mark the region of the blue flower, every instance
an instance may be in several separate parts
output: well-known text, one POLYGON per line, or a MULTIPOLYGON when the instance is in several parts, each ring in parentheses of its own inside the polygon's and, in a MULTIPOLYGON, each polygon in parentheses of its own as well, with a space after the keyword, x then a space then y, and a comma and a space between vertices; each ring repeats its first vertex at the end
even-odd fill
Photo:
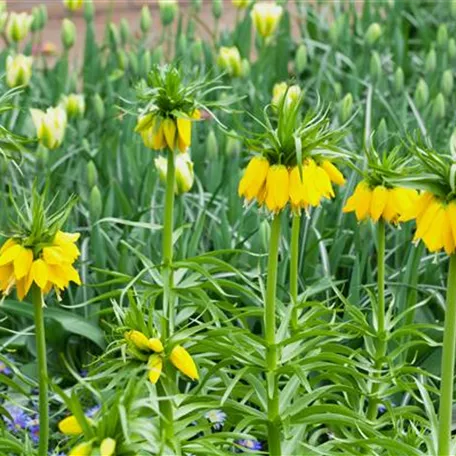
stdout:
POLYGON ((9 431, 15 433, 26 428, 29 420, 28 416, 23 409, 17 406, 12 405, 8 405, 4 407, 8 412, 11 417, 5 416, 3 418, 6 424, 9 431))
POLYGON ((263 446, 262 446, 261 442, 258 441, 254 439, 241 439, 236 441, 237 444, 247 449, 251 450, 258 451, 262 450, 263 446))
POLYGON ((204 416, 213 426, 214 430, 220 430, 223 426, 227 417, 226 413, 220 410, 211 410, 207 412, 206 412, 204 416))
MULTIPOLYGON (((4 362, 0 360, 0 373, 6 375, 11 375, 12 373, 12 369, 4 362)), ((10 360, 9 356, 8 359, 10 360)))
POLYGON ((95 405, 97 406, 92 407, 86 411, 85 416, 88 418, 93 418, 100 410, 100 405, 95 405))
POLYGON ((31 438, 34 443, 38 443, 39 439, 39 433, 40 429, 38 416, 35 416, 33 419, 29 418, 29 420, 27 424, 27 429, 29 434, 31 438))

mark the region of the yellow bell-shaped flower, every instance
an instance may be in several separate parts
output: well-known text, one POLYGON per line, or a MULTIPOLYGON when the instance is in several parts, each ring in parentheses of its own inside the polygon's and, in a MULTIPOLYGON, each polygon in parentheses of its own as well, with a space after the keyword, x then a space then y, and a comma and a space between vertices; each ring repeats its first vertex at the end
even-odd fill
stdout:
POLYGON ((187 376, 193 380, 199 379, 199 376, 196 365, 191 356, 186 349, 179 345, 174 347, 171 353, 169 358, 172 364, 180 371, 187 376))
POLYGON ((78 435, 82 434, 83 430, 81 426, 74 415, 71 415, 61 420, 58 424, 59 431, 66 435, 78 435))

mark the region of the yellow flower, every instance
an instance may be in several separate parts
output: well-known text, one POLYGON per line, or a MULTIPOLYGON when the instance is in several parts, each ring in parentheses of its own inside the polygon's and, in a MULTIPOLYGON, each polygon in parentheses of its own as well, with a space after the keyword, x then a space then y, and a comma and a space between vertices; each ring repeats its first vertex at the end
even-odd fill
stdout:
POLYGON ((287 204, 289 197, 289 174, 287 168, 282 165, 274 165, 269 168, 266 180, 266 185, 265 204, 270 211, 275 213, 281 211, 287 204))
POLYGON ((241 56, 237 47, 233 46, 234 47, 221 47, 219 51, 217 62, 218 66, 223 70, 227 72, 230 76, 235 77, 242 76, 242 61, 241 56))
POLYGON ((30 27, 33 21, 33 17, 25 12, 19 13, 11 12, 9 15, 9 19, 7 24, 5 33, 7 38, 9 42, 18 42, 23 40, 27 35, 29 33, 30 27))
POLYGON ((85 104, 84 95, 80 94, 70 94, 66 96, 63 96, 60 104, 66 112, 68 118, 74 118, 83 116, 85 109, 85 104))
POLYGON ((71 11, 75 11, 83 7, 83 0, 63 0, 64 5, 67 9, 71 11))
POLYGON ((283 11, 282 7, 273 3, 267 2, 260 2, 255 4, 252 10, 251 14, 253 21, 255 27, 258 33, 264 38, 271 37, 269 36, 273 35, 279 23, 283 11))
POLYGON ((132 330, 125 333, 124 336, 126 340, 130 341, 134 346, 140 350, 145 351, 149 351, 151 350, 158 353, 163 352, 164 348, 162 342, 157 338, 149 338, 141 332, 136 330, 132 330))
POLYGON ((164 351, 164 348, 162 343, 160 339, 156 338, 150 338, 148 341, 148 348, 157 353, 160 353, 164 351))
POLYGON ((116 441, 114 439, 110 438, 106 438, 101 442, 100 449, 100 456, 111 456, 115 454, 116 445, 116 441))
POLYGON ((161 356, 157 355, 153 355, 149 357, 148 366, 149 372, 148 374, 149 380, 152 384, 156 384, 160 377, 163 367, 163 359, 161 356))
POLYGON ((184 374, 193 380, 198 380, 199 376, 196 365, 191 356, 186 349, 179 345, 174 347, 170 355, 170 360, 173 365, 184 374))
POLYGON ((331 181, 332 182, 336 184, 341 186, 345 184, 345 179, 343 175, 334 164, 327 160, 324 160, 320 165, 325 171, 328 175, 331 181))
POLYGON ((9 87, 12 88, 20 86, 26 86, 29 84, 32 74, 32 66, 33 58, 20 54, 13 56, 8 56, 6 62, 6 80, 9 87))
POLYGON ((297 166, 291 169, 290 174, 290 202, 294 210, 307 209, 309 205, 316 207, 320 205, 322 198, 334 198, 334 191, 331 182, 331 175, 338 176, 337 182, 344 182, 343 176, 334 165, 327 161, 325 167, 319 166, 311 159, 307 159, 302 166, 302 177, 297 166), (331 171, 333 174, 328 173, 328 164, 331 165, 331 171))
POLYGON ((284 97, 286 96, 285 105, 286 109, 290 106, 300 97, 301 93, 301 88, 297 85, 288 86, 287 82, 282 82, 274 85, 273 90, 273 94, 271 103, 274 108, 278 108, 280 105, 284 97))
POLYGON ((250 1, 251 0, 232 0, 232 5, 239 9, 244 9, 249 5, 250 1))
POLYGON ((72 265, 79 256, 79 250, 75 244, 80 234, 72 234, 58 231, 51 244, 34 253, 33 249, 23 245, 18 240, 9 239, 0 250, 0 290, 7 295, 15 285, 19 301, 24 299, 34 282, 45 294, 54 288, 57 294, 69 286, 70 282, 81 284, 78 272, 72 265))
POLYGON ((68 456, 90 456, 92 452, 92 444, 88 442, 85 442, 78 445, 71 450, 68 456))
POLYGON ((240 197, 244 197, 248 201, 258 197, 265 184, 268 171, 270 166, 268 160, 263 157, 259 156, 251 159, 239 184, 238 193, 240 197))
POLYGON ((415 206, 419 196, 415 190, 400 187, 394 188, 388 188, 382 185, 376 186, 372 189, 366 181, 361 181, 357 186, 352 196, 348 199, 347 203, 343 209, 345 213, 354 211, 358 220, 361 221, 370 218, 376 223, 381 217, 384 221, 395 223, 412 219, 408 214, 411 211, 415 211, 415 206))
POLYGON ((33 122, 35 126, 38 138, 43 145, 49 149, 54 149, 60 146, 63 141, 67 124, 67 116, 65 110, 60 106, 53 108, 49 108, 45 111, 37 109, 30 109, 33 122))
POLYGON ((58 424, 59 431, 66 435, 79 435, 83 433, 83 430, 79 423, 74 415, 71 415, 61 420, 58 424))

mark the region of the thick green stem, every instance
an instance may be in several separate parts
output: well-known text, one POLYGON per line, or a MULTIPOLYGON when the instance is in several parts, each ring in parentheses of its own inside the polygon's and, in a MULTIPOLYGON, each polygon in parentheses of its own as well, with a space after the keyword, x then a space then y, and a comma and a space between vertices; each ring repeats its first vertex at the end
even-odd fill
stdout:
POLYGON ((300 214, 294 214, 292 221, 292 229, 290 251, 290 294, 292 306, 292 315, 291 320, 292 330, 295 331, 298 329, 298 272, 299 248, 299 244, 300 224, 301 218, 300 214))
POLYGON ((451 436, 452 420, 453 398, 454 372, 456 345, 456 253, 450 257, 450 262, 447 286, 447 302, 446 306, 442 356, 441 379, 439 414, 439 427, 438 450, 438 455, 451 455, 451 436))
POLYGON ((385 230, 386 226, 384 221, 380 219, 377 226, 378 243, 377 260, 378 264, 377 271, 377 294, 378 292, 376 317, 377 323, 377 340, 375 370, 376 370, 375 379, 375 383, 373 384, 371 394, 372 396, 368 406, 367 415, 368 419, 372 420, 376 418, 379 402, 377 397, 380 387, 380 381, 381 377, 380 370, 382 367, 384 357, 386 353, 386 333, 385 318, 386 316, 385 307, 385 230))
POLYGON ((43 304, 44 306, 41 289, 37 286, 33 285, 31 290, 33 307, 34 307, 35 331, 36 345, 38 364, 39 396, 39 422, 40 426, 39 439, 39 455, 47 455, 48 450, 49 432, 48 390, 48 379, 46 353, 46 347, 43 304))
MULTIPOLYGON (((172 267, 173 253, 174 203, 175 173, 175 152, 170 149, 168 155, 166 188, 163 231, 162 248, 162 260, 163 266, 162 270, 163 288, 163 313, 161 329, 163 343, 166 344, 167 339, 173 334, 174 328, 174 305, 172 292, 173 284, 173 271, 172 267)), ((174 436, 173 402, 169 398, 173 390, 173 379, 169 372, 165 369, 165 373, 159 381, 157 390, 158 394, 161 398, 159 403, 161 415, 161 433, 165 441, 170 441, 174 436), (169 399, 162 399, 167 396, 169 399)))
POLYGON ((269 452, 270 456, 281 456, 281 436, 279 406, 279 391, 277 373, 278 356, 276 342, 276 296, 277 280, 278 256, 280 237, 281 220, 280 215, 276 215, 273 220, 271 230, 270 244, 267 271, 267 283, 265 309, 265 333, 267 348, 267 371, 268 393, 268 438, 269 452))

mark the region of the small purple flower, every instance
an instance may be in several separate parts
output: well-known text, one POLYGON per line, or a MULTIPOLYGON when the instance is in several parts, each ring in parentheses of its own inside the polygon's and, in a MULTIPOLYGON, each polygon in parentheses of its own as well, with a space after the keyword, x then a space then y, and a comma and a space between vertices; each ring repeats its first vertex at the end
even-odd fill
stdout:
POLYGON ((0 373, 8 376, 12 374, 12 369, 4 362, 0 360, 0 373))
POLYGON ((378 411, 380 414, 384 414, 385 413, 387 409, 385 405, 383 404, 379 404, 378 407, 378 411))
POLYGON ((247 449, 251 450, 258 451, 262 450, 263 446, 262 446, 261 442, 258 441, 254 439, 241 439, 236 441, 237 444, 247 449))
POLYGON ((29 420, 27 424, 27 429, 31 438, 34 443, 38 443, 39 439, 39 433, 40 429, 38 416, 35 416, 35 418, 29 420))
POLYGON ((99 405, 95 405, 97 406, 92 407, 86 411, 85 416, 88 418, 92 418, 99 412, 101 407, 99 405))
POLYGON ((214 431, 215 430, 221 430, 224 424, 227 417, 226 413, 220 410, 211 410, 207 412, 206 412, 204 416, 213 426, 214 431))
POLYGON ((7 410, 11 417, 5 416, 3 418, 7 426, 7 428, 10 432, 15 433, 26 428, 29 420, 29 418, 23 409, 17 406, 12 405, 8 405, 4 407, 7 410))

